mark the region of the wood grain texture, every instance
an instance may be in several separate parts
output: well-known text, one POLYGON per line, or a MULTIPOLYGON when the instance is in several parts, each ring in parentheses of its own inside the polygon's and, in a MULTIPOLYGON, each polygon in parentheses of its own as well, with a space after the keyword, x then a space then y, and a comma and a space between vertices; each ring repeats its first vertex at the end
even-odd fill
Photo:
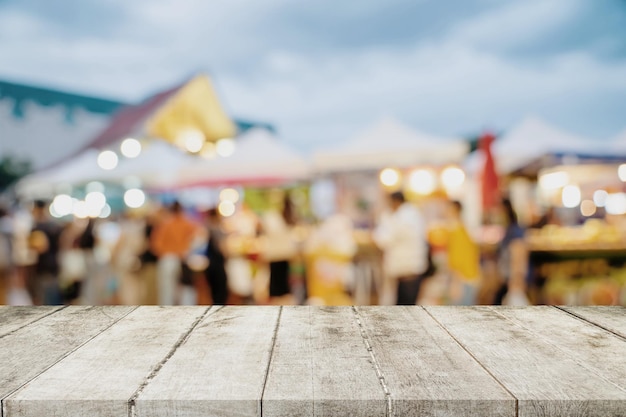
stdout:
POLYGON ((263 399, 263 416, 386 416, 386 402, 385 393, 377 375, 375 366, 364 342, 356 317, 351 308, 331 307, 284 307, 282 314, 263 399))
POLYGON ((7 334, 12 332, 64 308, 59 306, 41 306, 37 307, 23 306, 0 306, 0 338, 7 334))
POLYGON ((515 399, 478 363, 423 309, 411 307, 392 307, 384 309, 373 307, 359 307, 358 311, 392 398, 392 414, 399 416, 413 415, 442 416, 473 416, 477 417, 490 416, 515 417, 515 399))
MULTIPOLYGON (((3 399, 56 363, 69 353, 100 333, 120 318, 132 311, 133 307, 116 307, 112 308, 90 307, 77 307, 69 307, 47 316, 0 338, 0 399, 3 399)), ((47 314, 55 309, 42 308, 36 307, 34 311, 47 314)), ((24 316, 18 312, 16 321, 22 322, 24 316)), ((36 316, 29 315, 30 319, 36 316)))
POLYGON ((622 337, 626 338, 626 307, 616 306, 604 306, 590 307, 587 306, 583 307, 558 307, 570 313, 619 335, 622 337))
POLYGON ((511 321, 504 319, 499 313, 488 307, 453 308, 449 307, 428 307, 427 310, 467 350, 518 399, 519 417, 573 416, 586 417, 612 417, 623 416, 626 412, 626 392, 613 384, 599 377, 562 352, 533 333, 511 321))
POLYGON ((613 334, 605 330, 581 320, 553 307, 545 307, 525 308, 499 308, 495 310, 500 314, 527 329, 568 357, 574 360, 590 372, 620 387, 626 392, 626 342, 613 334))
POLYGON ((262 394, 274 340, 274 335, 280 312, 279 307, 224 307, 208 314, 139 395, 136 400, 134 412, 138 416, 156 417, 161 416, 260 416, 262 394))
POLYGON ((55 416, 191 417, 210 416, 398 416, 605 417, 626 416, 626 344, 623 308, 533 307, 268 307, 74 307, 54 308, 0 309, 0 329, 5 329, 0 338, 0 388, 4 417, 55 416))
MULTIPOLYGON (((169 308, 144 306, 138 308, 65 358, 5 400, 4 417, 49 416, 104 416, 127 417, 129 412, 129 400, 155 367, 165 358, 178 341, 190 328, 196 319, 206 313, 206 308, 196 307, 183 307, 169 308)), ((75 317, 72 327, 81 321, 80 317, 75 317)), ((108 306, 103 312, 110 311, 108 306)))

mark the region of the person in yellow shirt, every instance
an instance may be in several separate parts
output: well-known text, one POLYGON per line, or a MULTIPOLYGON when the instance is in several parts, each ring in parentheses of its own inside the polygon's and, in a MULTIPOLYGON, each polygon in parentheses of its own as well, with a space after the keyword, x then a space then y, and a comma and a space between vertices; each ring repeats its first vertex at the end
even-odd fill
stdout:
POLYGON ((474 305, 480 282, 480 254, 478 245, 473 241, 463 223, 462 218, 462 204, 457 201, 451 201, 448 206, 448 219, 449 223, 447 248, 448 256, 448 269, 451 276, 450 297, 453 304, 462 305, 474 305))

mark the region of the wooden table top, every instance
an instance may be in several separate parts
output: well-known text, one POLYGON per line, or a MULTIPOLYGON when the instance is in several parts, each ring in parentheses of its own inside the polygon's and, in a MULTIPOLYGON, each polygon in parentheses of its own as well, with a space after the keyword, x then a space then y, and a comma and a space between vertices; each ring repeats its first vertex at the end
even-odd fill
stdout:
POLYGON ((40 416, 362 416, 591 417, 626 416, 626 308, 622 307, 311 307, 165 307, 147 306, 71 307, 0 307, 0 394, 3 417, 40 416))

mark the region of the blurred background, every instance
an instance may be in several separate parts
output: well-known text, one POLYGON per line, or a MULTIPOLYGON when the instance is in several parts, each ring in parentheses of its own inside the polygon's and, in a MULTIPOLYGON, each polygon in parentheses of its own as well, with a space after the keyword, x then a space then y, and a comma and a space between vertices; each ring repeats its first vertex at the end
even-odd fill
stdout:
POLYGON ((150 0, 96 2, 27 0, 0 0, 0 304, 311 304, 315 305, 386 304, 509 304, 626 305, 626 0, 433 1, 373 0, 342 4, 325 0, 303 5, 281 0, 215 2, 150 0))

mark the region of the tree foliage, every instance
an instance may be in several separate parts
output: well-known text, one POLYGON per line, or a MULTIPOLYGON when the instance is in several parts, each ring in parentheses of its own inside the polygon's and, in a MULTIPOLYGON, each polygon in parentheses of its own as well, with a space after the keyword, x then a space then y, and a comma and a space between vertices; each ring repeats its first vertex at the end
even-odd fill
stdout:
POLYGON ((12 155, 3 155, 0 159, 0 192, 5 191, 8 187, 31 171, 31 165, 30 161, 18 158, 12 155))

